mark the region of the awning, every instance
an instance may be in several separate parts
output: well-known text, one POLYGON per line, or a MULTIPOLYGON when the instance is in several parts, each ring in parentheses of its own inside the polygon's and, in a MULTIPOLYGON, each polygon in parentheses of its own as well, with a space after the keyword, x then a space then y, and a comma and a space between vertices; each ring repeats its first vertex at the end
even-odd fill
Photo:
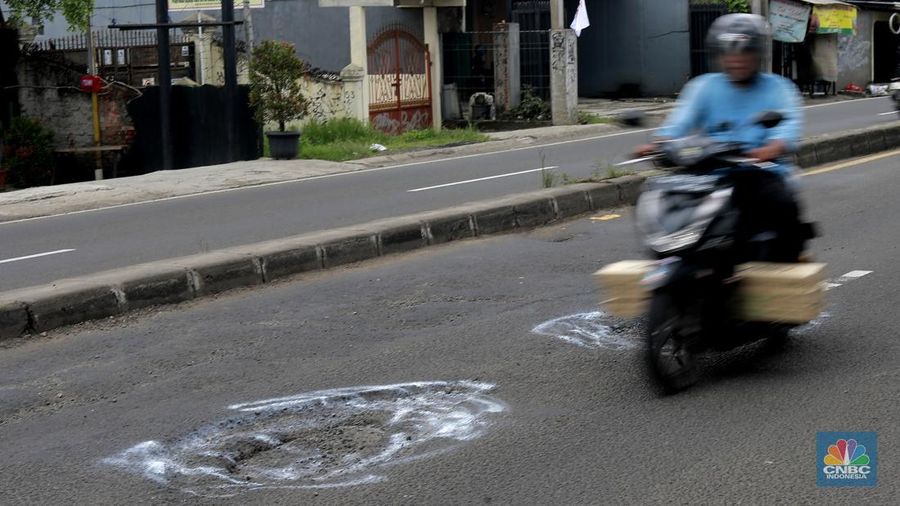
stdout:
POLYGON ((884 11, 895 12, 900 11, 900 2, 894 1, 861 0, 851 0, 848 2, 858 7, 870 10, 884 11))
POLYGON ((848 6, 852 7, 852 4, 845 2, 837 0, 799 0, 805 3, 822 6, 839 5, 848 6))

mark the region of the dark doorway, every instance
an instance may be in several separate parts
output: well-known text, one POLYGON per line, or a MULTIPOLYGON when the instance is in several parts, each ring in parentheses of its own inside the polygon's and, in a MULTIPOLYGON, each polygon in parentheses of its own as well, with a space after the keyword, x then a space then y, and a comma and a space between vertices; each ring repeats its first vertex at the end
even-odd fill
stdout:
POLYGON ((874 82, 882 83, 887 82, 896 77, 900 77, 900 61, 898 61, 898 42, 900 42, 900 36, 893 34, 890 30, 887 22, 875 22, 873 34, 873 60, 874 82))

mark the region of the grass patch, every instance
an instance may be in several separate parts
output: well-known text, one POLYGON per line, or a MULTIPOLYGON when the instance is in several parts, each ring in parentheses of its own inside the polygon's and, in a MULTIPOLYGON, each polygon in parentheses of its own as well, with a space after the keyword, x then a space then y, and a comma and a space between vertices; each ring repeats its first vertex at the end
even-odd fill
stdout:
POLYGON ((542 168, 540 173, 542 178, 542 184, 543 188, 550 188, 555 187, 558 183, 561 178, 550 169, 542 168))
POLYGON ((614 118, 606 116, 600 116, 582 111, 578 112, 578 123, 582 125, 599 124, 609 124, 614 122, 614 118))
MULTIPOLYGON (((459 129, 445 129, 439 132, 428 130, 409 131, 400 135, 388 135, 354 119, 338 119, 325 122, 311 122, 303 128, 300 144, 300 157, 304 159, 319 159, 339 162, 410 150, 441 147, 481 142, 489 138, 473 128, 459 129), (373 151, 370 147, 374 144, 381 144, 388 149, 384 152, 373 151)), ((268 144, 266 143, 264 152, 268 155, 268 144)))
POLYGON ((338 162, 364 158, 375 155, 369 148, 371 143, 352 141, 340 141, 324 144, 308 144, 301 139, 301 145, 300 158, 334 161, 338 162))

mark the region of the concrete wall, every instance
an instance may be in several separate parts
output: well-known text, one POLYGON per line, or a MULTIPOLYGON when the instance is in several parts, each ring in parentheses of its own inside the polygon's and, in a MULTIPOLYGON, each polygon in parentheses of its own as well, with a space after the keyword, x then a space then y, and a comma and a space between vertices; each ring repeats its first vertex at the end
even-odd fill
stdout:
MULTIPOLYGON (((597 96, 615 92, 624 86, 635 85, 646 95, 670 95, 679 91, 690 75, 690 49, 688 0, 608 0, 589 4, 589 13, 592 25, 583 32, 578 42, 579 68, 579 87, 581 96, 597 96)), ((567 20, 575 11, 578 0, 566 0, 567 20)))
POLYGON ((339 80, 322 79, 312 75, 306 75, 302 80, 302 90, 309 103, 308 115, 305 121, 317 121, 322 122, 331 119, 346 117, 346 109, 343 99, 344 83, 339 80))
POLYGON ((839 45, 838 66, 839 72, 838 89, 842 89, 851 82, 864 87, 873 80, 874 24, 878 21, 888 21, 892 13, 860 10, 857 23, 857 36, 839 36, 839 45))
POLYGON ((690 53, 689 8, 687 0, 644 0, 644 47, 643 68, 646 78, 645 87, 649 95, 669 95, 679 92, 690 76, 690 53))

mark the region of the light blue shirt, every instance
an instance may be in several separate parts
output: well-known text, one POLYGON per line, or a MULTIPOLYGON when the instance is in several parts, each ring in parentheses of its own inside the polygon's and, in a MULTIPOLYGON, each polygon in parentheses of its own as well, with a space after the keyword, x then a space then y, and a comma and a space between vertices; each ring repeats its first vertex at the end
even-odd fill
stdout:
MULTIPOLYGON (((802 112, 799 92, 791 80, 769 73, 762 73, 747 87, 736 86, 723 73, 712 73, 700 76, 690 81, 683 90, 674 111, 655 135, 674 138, 700 133, 721 141, 742 143, 748 149, 760 147, 776 140, 784 141, 792 152, 798 148, 802 133, 802 112), (778 126, 769 129, 753 124, 760 114, 767 111, 777 111, 785 117, 778 126)), ((782 159, 770 169, 787 178, 794 171, 789 159, 782 159)))

